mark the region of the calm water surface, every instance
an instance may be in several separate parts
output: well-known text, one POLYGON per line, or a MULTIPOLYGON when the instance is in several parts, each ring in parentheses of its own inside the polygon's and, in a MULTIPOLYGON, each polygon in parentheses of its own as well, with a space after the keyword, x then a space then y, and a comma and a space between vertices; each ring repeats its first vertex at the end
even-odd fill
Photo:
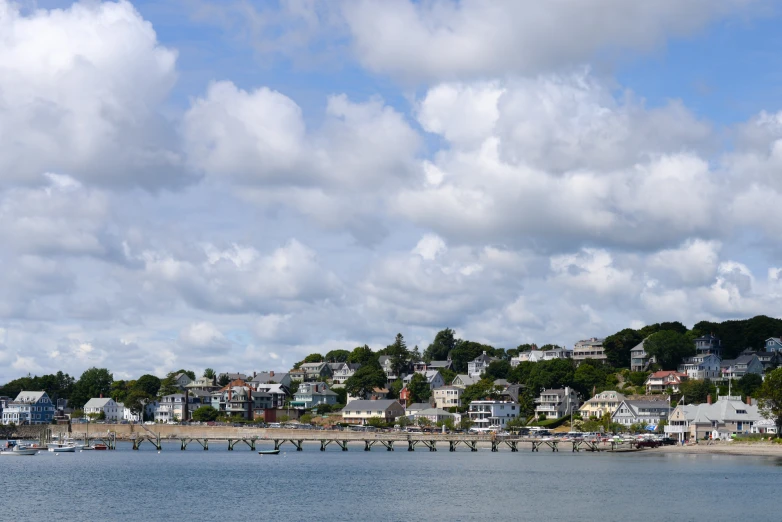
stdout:
POLYGON ((367 454, 356 444, 346 453, 331 445, 325 453, 316 445, 305 445, 304 452, 288 451, 278 456, 262 456, 238 445, 233 453, 215 442, 208 452, 193 444, 184 452, 171 443, 158 453, 151 445, 135 452, 121 442, 117 451, 64 454, 43 453, 31 458, 0 458, 0 487, 4 493, 0 505, 0 520, 61 521, 111 520, 282 520, 288 522, 309 520, 374 520, 385 521, 434 520, 482 520, 643 521, 662 520, 691 521, 782 520, 778 498, 782 461, 776 458, 642 453, 621 454, 500 452, 397 451, 375 448, 367 454))

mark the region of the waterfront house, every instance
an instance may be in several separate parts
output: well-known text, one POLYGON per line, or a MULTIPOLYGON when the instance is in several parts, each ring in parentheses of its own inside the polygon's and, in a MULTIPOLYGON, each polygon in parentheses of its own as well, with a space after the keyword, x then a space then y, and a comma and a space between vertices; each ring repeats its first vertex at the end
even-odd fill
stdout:
POLYGON ((484 372, 491 362, 497 361, 500 359, 488 356, 486 351, 483 351, 483 353, 471 361, 468 362, 468 370, 467 374, 471 377, 480 378, 481 374, 484 372))
POLYGON ((342 412, 344 422, 350 424, 365 424, 367 420, 373 417, 378 417, 382 419, 386 422, 391 422, 404 415, 405 411, 403 407, 398 401, 390 399, 384 400, 355 400, 346 405, 342 412))
POLYGON ((259 390, 259 385, 272 384, 279 384, 289 390, 292 382, 290 374, 286 372, 281 372, 269 371, 267 372, 254 372, 252 378, 248 382, 254 389, 259 390))
POLYGON ((537 405, 535 409, 535 414, 537 418, 542 414, 548 419, 555 419, 570 415, 571 412, 577 410, 579 403, 576 392, 567 386, 563 389, 545 389, 535 401, 537 405))
POLYGON ((651 427, 656 427, 661 420, 667 419, 671 409, 670 405, 668 401, 631 400, 625 399, 619 405, 612 415, 611 421, 626 426, 643 423, 651 427))
POLYGON ((49 424, 54 416, 55 407, 46 392, 42 391, 21 391, 14 400, 7 403, 2 412, 2 423, 5 425, 13 424, 17 425, 28 424, 49 424))
POLYGON ((428 409, 421 410, 412 415, 413 418, 416 422, 423 418, 429 420, 433 424, 443 421, 449 420, 454 421, 455 415, 439 408, 426 408, 428 409))
MULTIPOLYGON (((446 385, 439 371, 435 370, 426 370, 422 372, 415 372, 421 374, 425 377, 430 389, 434 389, 446 385)), ((405 386, 409 385, 412 378, 415 373, 413 373, 404 377, 403 382, 405 386)))
POLYGON ((321 404, 333 405, 337 403, 337 394, 328 388, 328 385, 324 382, 307 382, 300 385, 291 402, 291 407, 298 408, 309 409, 321 404))
POLYGON ((718 400, 713 403, 709 394, 706 404, 679 405, 671 413, 669 424, 663 428, 665 433, 680 440, 713 439, 727 439, 734 435, 751 433, 757 431, 756 424, 763 419, 756 403, 748 398, 747 403, 743 402, 740 396, 718 396, 718 400))
POLYGON ((637 345, 631 349, 630 354, 631 361, 630 366, 631 371, 644 371, 648 368, 649 364, 655 363, 656 361, 654 357, 649 357, 645 350, 644 345, 646 338, 637 345))
POLYGON ((317 382, 332 378, 332 370, 328 363, 321 362, 319 363, 304 363, 298 368, 304 372, 304 382, 317 382))
MULTIPOLYGON (((118 403, 118 405, 122 410, 122 420, 130 422, 140 422, 145 420, 144 418, 127 407, 122 403, 118 403)), ((152 419, 154 418, 154 412, 160 404, 156 401, 152 401, 144 404, 144 414, 147 418, 152 419)))
POLYGON ((625 395, 616 391, 611 390, 600 392, 582 404, 579 410, 580 414, 583 419, 588 419, 591 417, 601 418, 606 414, 613 414, 619 406, 620 403, 625 400, 625 395))
POLYGON ((710 353, 722 358, 722 347, 720 339, 716 335, 710 334, 695 339, 695 345, 697 354, 708 354, 710 353))
POLYGON ((468 415, 476 427, 481 428, 504 428, 507 423, 517 418, 520 412, 519 406, 517 403, 506 401, 482 400, 477 400, 470 403, 468 411, 468 415))
POLYGON ((435 407, 443 409, 454 407, 461 407, 462 403, 461 398, 464 390, 462 388, 455 386, 442 386, 433 390, 433 395, 435 407))
POLYGON ((349 363, 344 362, 340 363, 334 363, 329 365, 332 367, 332 382, 335 384, 344 384, 346 380, 353 376, 357 370, 361 367, 361 364, 355 363, 349 363))
POLYGON ((686 374, 674 371, 659 371, 650 375, 645 382, 646 390, 647 394, 666 391, 678 392, 681 382, 689 378, 686 374))
POLYGON ((577 364, 586 359, 592 359, 604 362, 607 360, 603 346, 604 338, 592 338, 578 341, 574 347, 572 357, 577 364))
POLYGON ((466 374, 458 374, 454 379, 451 384, 451 385, 463 388, 465 388, 470 385, 477 383, 481 379, 478 377, 473 377, 466 374))
POLYGON ((123 419, 124 405, 121 406, 111 398, 101 398, 92 398, 84 405, 83 409, 85 418, 97 418, 103 412, 106 421, 114 423, 123 419))
MULTIPOLYGON (((191 418, 190 414, 196 409, 201 406, 201 399, 196 395, 176 393, 161 397, 157 407, 154 411, 154 420, 157 422, 175 422, 187 420, 191 418)), ((210 398, 213 394, 209 393, 210 398)))
POLYGON ((716 379, 720 377, 721 373, 720 367, 722 361, 716 354, 708 353, 703 354, 698 354, 692 357, 686 357, 678 367, 678 372, 686 374, 689 380, 693 380, 716 379))
POLYGON ((432 408, 432 404, 428 403, 413 403, 409 405, 405 409, 405 415, 410 416, 414 415, 420 411, 432 408))
POLYGON ((782 338, 776 337, 771 337, 765 340, 765 352, 782 352, 782 338))
POLYGON ((735 359, 722 361, 721 366, 722 377, 726 379, 739 379, 745 375, 752 374, 763 375, 764 368, 756 354, 750 355, 741 355, 735 359))

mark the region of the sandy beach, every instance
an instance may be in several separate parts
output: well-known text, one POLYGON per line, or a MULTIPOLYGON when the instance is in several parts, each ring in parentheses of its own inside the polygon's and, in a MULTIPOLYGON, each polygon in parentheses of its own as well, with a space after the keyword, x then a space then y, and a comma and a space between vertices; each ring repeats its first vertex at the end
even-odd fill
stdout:
POLYGON ((778 444, 769 442, 755 442, 751 443, 743 442, 716 442, 709 444, 703 441, 702 443, 682 446, 664 446, 649 450, 650 452, 665 453, 698 454, 715 454, 734 455, 757 456, 782 457, 782 444, 778 444))

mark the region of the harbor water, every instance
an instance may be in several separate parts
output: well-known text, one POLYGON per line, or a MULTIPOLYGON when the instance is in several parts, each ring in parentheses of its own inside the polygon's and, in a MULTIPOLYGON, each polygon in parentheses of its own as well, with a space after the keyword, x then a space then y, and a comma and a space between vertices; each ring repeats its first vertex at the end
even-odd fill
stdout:
POLYGON ((288 522, 320 520, 437 521, 497 520, 628 521, 670 520, 689 521, 782 520, 777 497, 782 468, 782 458, 670 454, 647 451, 622 454, 553 452, 467 451, 386 451, 380 446, 366 453, 357 444, 345 453, 332 445, 323 453, 317 444, 306 444, 302 453, 287 445, 278 456, 261 456, 240 444, 230 453, 224 444, 210 444, 209 452, 192 445, 186 452, 169 443, 160 453, 150 445, 133 452, 129 443, 119 443, 117 451, 93 451, 69 454, 42 453, 36 456, 0 459, 0 488, 4 491, 0 520, 18 521, 161 520, 279 520, 288 522))

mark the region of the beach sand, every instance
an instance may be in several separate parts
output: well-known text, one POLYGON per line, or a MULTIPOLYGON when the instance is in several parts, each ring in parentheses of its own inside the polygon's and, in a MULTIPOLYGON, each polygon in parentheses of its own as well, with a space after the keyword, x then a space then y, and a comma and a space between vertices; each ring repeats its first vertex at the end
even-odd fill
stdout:
POLYGON ((709 445, 707 441, 702 443, 682 446, 663 446, 658 448, 650 449, 649 452, 666 453, 697 454, 716 454, 733 455, 756 456, 782 457, 782 444, 767 442, 755 442, 751 443, 733 442, 714 442, 709 445))

